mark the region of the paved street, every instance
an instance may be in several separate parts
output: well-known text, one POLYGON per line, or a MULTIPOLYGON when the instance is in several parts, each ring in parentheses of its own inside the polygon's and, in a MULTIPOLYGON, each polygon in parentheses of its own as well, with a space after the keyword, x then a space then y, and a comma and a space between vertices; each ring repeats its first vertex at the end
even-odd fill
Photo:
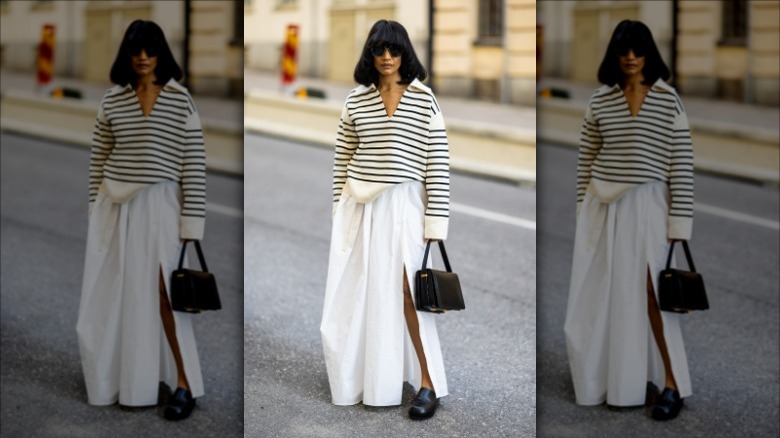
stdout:
POLYGON ((712 309, 683 316, 683 329, 694 394, 688 399, 678 419, 664 424, 652 420, 649 407, 616 412, 604 406, 576 407, 567 360, 563 329, 570 274, 575 222, 575 189, 576 149, 540 143, 538 149, 538 310, 538 433, 540 437, 597 437, 655 436, 718 437, 776 437, 780 432, 780 385, 778 373, 780 369, 779 275, 778 190, 700 174, 695 175, 696 207, 691 248, 697 270, 703 274, 712 309))
POLYGON ((247 436, 312 437, 391 437, 408 436, 469 437, 475 436, 504 437, 534 436, 536 432, 535 388, 536 296, 535 190, 455 174, 452 178, 453 209, 447 246, 450 260, 462 283, 467 310, 436 316, 450 391, 433 420, 413 422, 405 415, 414 392, 407 384, 402 407, 333 406, 331 402, 319 331, 326 276, 331 220, 332 151, 249 134, 245 138, 245 349, 245 432, 247 436))
POLYGON ((1 139, 2 187, 2 219, 0 227, 2 278, 0 293, 1 359, 2 389, 0 399, 0 431, 3 437, 126 437, 149 436, 214 437, 243 436, 243 328, 242 323, 243 283, 242 180, 214 174, 208 174, 208 206, 204 249, 209 267, 217 279, 224 309, 196 316, 195 329, 206 393, 190 419, 173 425, 162 417, 163 407, 127 410, 118 406, 96 407, 87 404, 75 330, 80 294, 87 229, 87 188, 89 150, 3 133, 1 139))

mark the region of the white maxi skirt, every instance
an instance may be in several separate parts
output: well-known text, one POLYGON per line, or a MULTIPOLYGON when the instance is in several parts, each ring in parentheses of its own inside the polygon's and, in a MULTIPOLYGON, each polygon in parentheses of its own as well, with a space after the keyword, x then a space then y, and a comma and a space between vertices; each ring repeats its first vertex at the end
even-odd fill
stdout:
MULTIPOLYGON (((359 203, 349 194, 348 181, 337 205, 333 221, 328 273, 321 329, 321 333, 333 405, 352 405, 362 401, 365 405, 388 406, 401 404, 403 383, 408 380, 418 391, 421 385, 421 369, 406 326, 404 314, 403 279, 404 266, 411 290, 415 271, 420 268, 425 247, 423 233, 425 195, 421 182, 406 182, 386 189, 370 203, 359 203)), ((447 396, 448 390, 434 314, 416 311, 419 330, 429 372, 437 397, 447 396)))
MULTIPOLYGON (((665 380, 663 363, 649 323, 647 304, 647 273, 649 269, 657 299, 658 275, 665 265, 669 247, 667 240, 667 222, 670 196, 667 186, 664 182, 653 182, 640 185, 628 191, 614 203, 603 203, 588 189, 577 217, 571 281, 564 330, 577 405, 596 405, 605 402, 614 406, 636 406, 645 404, 646 384, 649 380, 663 389, 665 380)), ((690 378, 680 325, 679 314, 661 311, 664 335, 675 380, 682 398, 692 395, 690 378)))
MULTIPOLYGON (((160 316, 159 279, 161 268, 168 292, 171 272, 176 269, 181 248, 179 226, 182 197, 178 182, 163 182, 145 188, 123 203, 116 203, 100 190, 90 213, 82 291, 77 326, 78 341, 89 403, 93 405, 108 405, 118 402, 126 406, 148 406, 157 404, 159 382, 164 381, 172 388, 176 387, 177 373, 172 351, 167 341, 160 316)), ((190 314, 174 311, 175 329, 187 379, 193 396, 198 397, 204 394, 202 377, 190 314)))

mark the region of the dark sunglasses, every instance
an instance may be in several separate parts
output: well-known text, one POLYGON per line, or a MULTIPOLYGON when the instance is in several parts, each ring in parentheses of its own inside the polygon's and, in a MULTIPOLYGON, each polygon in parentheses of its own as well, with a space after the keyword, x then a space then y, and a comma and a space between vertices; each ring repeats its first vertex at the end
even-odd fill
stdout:
POLYGON ((646 56, 647 52, 646 48, 641 47, 621 46, 617 46, 615 49, 615 53, 619 56, 627 56, 631 49, 636 57, 641 57, 646 56))
POLYGON ((145 47, 140 45, 130 44, 127 49, 129 55, 134 56, 139 56, 142 50, 146 51, 147 56, 152 57, 158 56, 159 52, 158 48, 152 47, 145 47))
POLYGON ((401 49, 394 45, 376 45, 371 48, 371 52, 373 56, 378 57, 384 55, 386 49, 389 51, 392 57, 398 57, 401 53, 401 49))

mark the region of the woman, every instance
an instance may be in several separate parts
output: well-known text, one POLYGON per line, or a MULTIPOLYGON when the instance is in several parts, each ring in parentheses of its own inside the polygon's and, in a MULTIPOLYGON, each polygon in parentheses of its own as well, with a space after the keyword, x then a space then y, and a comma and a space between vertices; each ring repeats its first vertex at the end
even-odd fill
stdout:
POLYGON ((168 281, 177 264, 182 241, 203 239, 205 218, 205 152, 198 112, 187 90, 176 81, 183 77, 160 27, 151 21, 136 20, 128 27, 109 76, 116 85, 107 91, 101 101, 93 134, 89 182, 89 225, 84 276, 77 328, 81 356, 89 403, 95 405, 149 406, 157 404, 159 381, 177 388, 165 409, 165 417, 170 420, 187 419, 195 404, 195 398, 203 395, 203 384, 190 315, 172 311, 168 293, 168 281))
POLYGON ((672 240, 688 240, 691 234, 693 211, 693 154, 686 113, 674 89, 665 82, 671 74, 660 56, 649 29, 641 22, 624 20, 615 29, 598 73, 599 81, 605 84, 594 92, 589 101, 582 129, 577 172, 577 220, 572 272, 565 326, 568 353, 577 403, 583 405, 606 404, 619 407, 645 404, 648 379, 665 389, 653 406, 653 417, 659 421, 675 418, 683 405, 682 399, 691 395, 691 384, 678 315, 660 311, 657 303, 656 284, 672 240))
POLYGON ((404 380, 419 390, 409 410, 410 418, 421 419, 433 416, 438 406, 438 398, 448 394, 440 346, 433 315, 416 311, 409 288, 415 271, 420 268, 426 241, 447 238, 449 210, 449 153, 442 114, 431 90, 421 83, 427 75, 417 57, 404 27, 395 21, 380 20, 371 28, 353 76, 360 85, 349 93, 341 115, 336 144, 333 189, 333 226, 328 275, 321 331, 333 402, 337 405, 365 404, 375 406, 400 405, 404 380))

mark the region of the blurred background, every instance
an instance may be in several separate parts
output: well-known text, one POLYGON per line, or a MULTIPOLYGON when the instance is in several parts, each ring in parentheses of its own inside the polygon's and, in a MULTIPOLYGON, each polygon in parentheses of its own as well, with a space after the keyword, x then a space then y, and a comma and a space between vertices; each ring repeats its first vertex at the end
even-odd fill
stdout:
MULTIPOLYGON (((245 288, 245 430, 248 435, 309 436, 534 436, 536 429, 535 391, 536 295, 536 108, 536 2, 532 0, 458 0, 438 1, 364 0, 246 0, 245 4, 245 288), (407 385, 401 407, 332 406, 319 332, 328 261, 332 200, 331 191, 334 144, 342 107, 349 91, 357 86, 351 78, 371 26, 379 19, 397 20, 407 29, 418 57, 431 75, 425 83, 433 88, 445 119, 451 154, 451 210, 447 253, 462 283, 467 310, 436 317, 450 390, 432 422, 410 422, 406 413, 414 391, 407 385)), ((435 266, 442 265, 435 251, 435 266)))
POLYGON ((538 436, 593 436, 610 437, 672 435, 696 437, 773 436, 780 434, 780 274, 780 195, 780 2, 773 0, 537 1, 539 96, 537 103, 538 138, 537 147, 538 268, 537 383, 538 436), (665 424, 653 420, 647 407, 614 412, 603 406, 583 407, 575 405, 563 331, 570 276, 575 219, 577 148, 586 105, 591 93, 600 86, 596 74, 616 25, 625 19, 640 20, 649 26, 686 109, 692 134, 695 172, 695 215, 691 248, 697 269, 704 277, 712 309, 681 317, 694 393, 677 419, 665 424))
POLYGON ((278 72, 282 56, 282 37, 288 24, 295 23, 300 27, 298 65, 298 71, 301 76, 325 79, 351 85, 356 58, 362 48, 371 25, 378 19, 392 19, 401 23, 407 29, 418 56, 433 77, 432 83, 438 94, 534 106, 535 70, 535 2, 522 0, 507 1, 495 0, 482 1, 460 0, 446 2, 386 0, 245 0, 246 30, 245 34, 246 68, 257 71, 278 72))
POLYGON ((0 142, 2 194, 0 229, 2 281, 0 292, 1 359, 0 432, 3 436, 108 436, 169 435, 171 425, 162 418, 162 408, 127 410, 118 407, 95 407, 87 404, 75 330, 80 294, 87 226, 87 186, 91 136, 100 99, 111 85, 108 74, 127 26, 135 19, 153 20, 161 26, 199 110, 206 144, 208 200, 204 251, 219 285, 224 310, 196 316, 195 328, 206 391, 192 417, 178 427, 182 434, 193 436, 242 436, 243 432, 243 323, 243 183, 242 72, 243 58, 243 2, 233 1, 12 1, 0 1, 0 142))
POLYGON ((659 1, 570 1, 538 2, 539 21, 543 36, 542 53, 542 76, 564 78, 580 83, 597 84, 594 72, 598 69, 605 48, 617 23, 624 19, 640 20, 649 26, 663 58, 671 69, 675 87, 685 96, 695 96, 775 107, 780 106, 780 70, 777 53, 780 48, 780 22, 778 15, 779 3, 775 1, 732 0, 720 1, 663 0, 659 1))
POLYGON ((188 85, 196 94, 224 96, 229 95, 241 97, 243 53, 242 47, 243 35, 242 5, 240 1, 78 1, 54 1, 48 0, 14 1, 2 0, 0 4, 0 16, 2 43, 0 53, 3 69, 16 72, 35 73, 42 26, 46 23, 55 27, 55 53, 52 73, 55 77, 72 78, 103 85, 109 85, 108 75, 118 47, 128 25, 135 19, 153 20, 162 27, 176 59, 186 73, 188 85))

